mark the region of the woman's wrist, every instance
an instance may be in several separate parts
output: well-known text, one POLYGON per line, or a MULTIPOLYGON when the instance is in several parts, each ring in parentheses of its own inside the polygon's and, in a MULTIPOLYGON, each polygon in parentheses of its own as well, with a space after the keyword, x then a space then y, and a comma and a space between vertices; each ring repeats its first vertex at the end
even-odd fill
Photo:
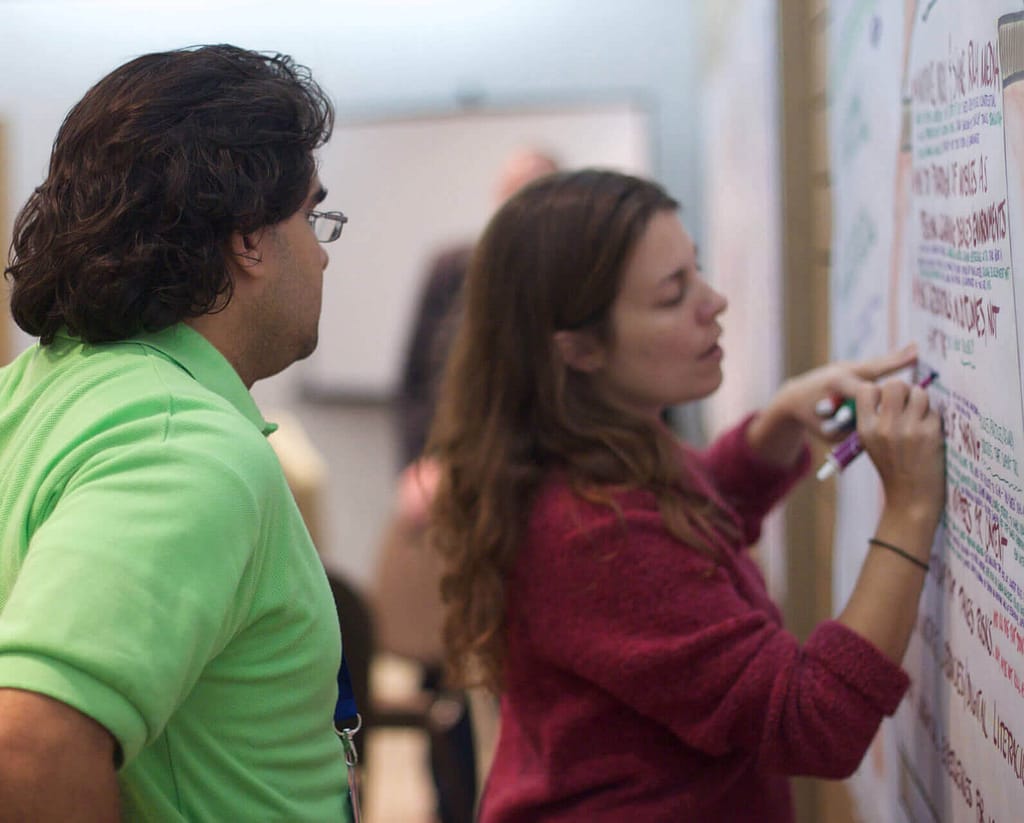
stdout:
POLYGON ((930 506, 903 506, 886 503, 872 538, 896 546, 923 562, 928 563, 931 548, 939 516, 930 506))
POLYGON ((909 496, 905 498, 886 497, 879 523, 879 529, 894 529, 898 532, 909 530, 914 534, 925 534, 929 544, 943 512, 936 500, 922 496, 909 496))
POLYGON ((767 406, 755 415, 747 429, 747 442, 754 453, 767 462, 780 466, 790 466, 795 462, 803 450, 806 440, 806 434, 802 423, 788 411, 782 399, 784 388, 767 406))
POLYGON ((899 546, 876 537, 868 538, 868 541, 871 546, 887 550, 906 560, 915 567, 926 573, 929 571, 930 567, 929 563, 917 557, 899 546))

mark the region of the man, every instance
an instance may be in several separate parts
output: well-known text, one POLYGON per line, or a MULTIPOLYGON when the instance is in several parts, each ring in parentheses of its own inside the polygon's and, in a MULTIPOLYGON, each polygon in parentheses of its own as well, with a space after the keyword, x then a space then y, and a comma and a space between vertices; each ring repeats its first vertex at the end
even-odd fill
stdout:
POLYGON ((269 56, 222 44, 142 56, 104 77, 69 113, 54 144, 49 172, 16 219, 8 276, 12 286, 12 315, 23 329, 41 339, 0 374, 0 820, 318 821, 347 819, 345 762, 331 723, 340 650, 336 613, 326 578, 265 434, 270 433, 247 389, 310 353, 316 346, 326 242, 337 239, 345 216, 314 210, 326 194, 317 179, 314 152, 328 139, 334 121, 331 103, 306 71, 284 55, 269 56))

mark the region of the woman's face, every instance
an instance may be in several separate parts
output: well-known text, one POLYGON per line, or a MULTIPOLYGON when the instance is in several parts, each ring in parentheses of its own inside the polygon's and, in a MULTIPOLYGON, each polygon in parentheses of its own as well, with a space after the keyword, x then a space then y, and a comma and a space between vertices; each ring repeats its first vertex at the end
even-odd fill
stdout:
POLYGON ((695 245, 674 213, 660 210, 651 219, 627 262, 621 286, 611 310, 611 340, 602 349, 600 364, 591 374, 600 392, 611 404, 646 417, 657 418, 665 407, 708 396, 721 384, 723 351, 718 343, 722 330, 716 318, 726 308, 727 300, 711 288, 698 271, 695 245))

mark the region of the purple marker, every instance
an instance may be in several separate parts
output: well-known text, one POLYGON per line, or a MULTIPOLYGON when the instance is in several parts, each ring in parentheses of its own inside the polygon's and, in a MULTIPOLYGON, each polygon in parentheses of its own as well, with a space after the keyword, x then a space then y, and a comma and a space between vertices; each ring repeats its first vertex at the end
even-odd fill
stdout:
MULTIPOLYGON (((863 445, 856 431, 846 438, 837 446, 833 449, 817 472, 816 476, 818 480, 822 481, 843 470, 863 451, 863 445)), ((938 376, 937 372, 933 371, 917 384, 922 388, 927 388, 938 376)))

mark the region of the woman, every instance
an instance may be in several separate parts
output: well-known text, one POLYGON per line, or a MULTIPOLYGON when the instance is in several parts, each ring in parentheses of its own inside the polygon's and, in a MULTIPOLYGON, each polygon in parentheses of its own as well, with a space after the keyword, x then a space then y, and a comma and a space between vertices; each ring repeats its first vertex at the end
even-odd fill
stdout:
POLYGON ((723 379, 720 316, 727 302, 702 279, 692 242, 676 216, 677 203, 655 184, 613 172, 590 170, 547 177, 514 197, 493 217, 477 250, 466 285, 464 312, 446 374, 430 449, 443 466, 433 514, 434 540, 445 558, 446 644, 454 675, 488 684, 502 695, 501 735, 480 811, 483 823, 523 821, 792 821, 787 774, 845 777, 856 768, 884 716, 893 713, 909 684, 899 665, 908 641, 944 496, 943 442, 939 419, 924 390, 899 380, 874 381, 915 362, 913 349, 858 364, 832 364, 787 381, 770 403, 699 453, 678 443, 660 420, 667 406, 708 397, 723 379), (821 436, 817 401, 833 394, 856 398, 857 428, 882 480, 886 499, 875 537, 898 551, 872 543, 855 590, 838 620, 822 623, 802 647, 787 631, 746 548, 758 538, 761 519, 805 472, 809 463, 808 434, 821 436))

